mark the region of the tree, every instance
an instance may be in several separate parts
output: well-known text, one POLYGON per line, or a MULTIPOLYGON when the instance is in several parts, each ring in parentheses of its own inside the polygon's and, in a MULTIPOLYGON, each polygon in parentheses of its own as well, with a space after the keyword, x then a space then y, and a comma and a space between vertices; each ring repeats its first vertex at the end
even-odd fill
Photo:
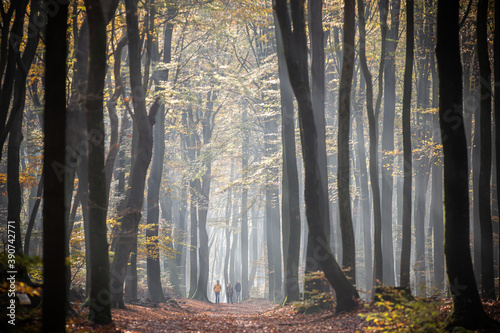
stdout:
MULTIPOLYGON (((15 241, 16 253, 22 254, 21 216, 22 200, 22 192, 19 173, 20 169, 20 161, 21 143, 23 139, 22 128, 23 118, 26 96, 26 81, 29 69, 30 69, 38 47, 40 34, 38 28, 32 28, 36 30, 29 36, 21 58, 21 65, 9 64, 15 68, 13 92, 13 101, 9 119, 5 131, 10 131, 9 138, 7 156, 7 190, 8 194, 7 221, 14 221, 16 236, 15 241)), ((40 0, 32 0, 30 4, 31 12, 29 23, 32 27, 36 27, 34 22, 37 19, 40 8, 40 0)), ((24 15, 27 2, 18 1, 16 11, 16 20, 22 20, 17 16, 24 15)), ((18 37, 14 34, 11 36, 10 49, 15 48, 19 41, 13 41, 18 37)), ((8 84, 8 78, 4 84, 8 84)), ((3 141, 0 141, 0 145, 3 145, 3 141)), ((1 148, 0 150, 0 160, 1 158, 1 148)), ((6 73, 10 72, 9 68, 6 73)), ((25 275, 22 279, 26 279, 25 275)))
POLYGON ((282 132, 283 158, 282 185, 282 226, 284 269, 285 274, 284 287, 284 305, 299 300, 299 267, 300 247, 292 244, 300 244, 301 230, 298 174, 296 156, 293 93, 289 78, 279 25, 275 21, 275 32, 277 48, 278 66, 280 85, 282 132))
POLYGON ((99 324, 107 324, 111 322, 111 304, 109 300, 109 262, 106 219, 108 202, 108 194, 106 186, 104 139, 105 135, 104 124, 103 103, 106 68, 106 25, 104 13, 99 0, 86 0, 87 15, 89 22, 89 54, 87 94, 85 104, 89 141, 92 145, 88 152, 88 186, 89 192, 88 196, 89 210, 88 238, 90 268, 89 315, 92 321, 99 324))
POLYGON ((353 283, 356 283, 355 266, 355 247, 354 232, 351 213, 349 183, 350 176, 349 155, 350 110, 351 89, 354 67, 355 46, 354 42, 355 36, 355 3, 351 1, 344 1, 344 30, 342 72, 339 90, 339 118, 338 141, 338 186, 339 214, 343 246, 343 268, 348 271, 346 274, 353 283))
POLYGON ((123 288, 127 263, 138 229, 144 197, 144 190, 147 170, 151 160, 153 140, 152 135, 152 128, 159 105, 158 97, 153 104, 148 115, 146 108, 145 92, 142 84, 141 63, 140 52, 141 48, 138 24, 137 0, 126 0, 126 13, 127 31, 129 42, 129 57, 130 79, 134 110, 134 120, 137 131, 135 132, 137 136, 135 153, 132 159, 129 184, 121 214, 119 231, 116 236, 116 247, 115 254, 111 268, 111 278, 110 285, 113 304, 124 308, 123 297, 123 288))
POLYGON ((384 283, 388 285, 395 285, 394 269, 393 230, 392 231, 393 220, 392 216, 393 184, 394 155, 390 152, 394 151, 394 124, 396 101, 396 52, 399 36, 399 16, 401 0, 392 0, 390 3, 391 25, 387 34, 384 75, 384 102, 383 125, 382 136, 381 141, 382 145, 381 172, 381 211, 383 224, 382 229, 382 249, 384 260, 383 264, 384 276, 384 283))
MULTIPOLYGON (((378 140, 377 127, 379 106, 380 106, 378 98, 375 111, 373 105, 373 84, 371 74, 368 67, 366 53, 366 42, 365 13, 363 0, 358 0, 358 9, 360 40, 360 62, 362 70, 366 83, 366 104, 369 126, 369 136, 370 140, 369 157, 370 164, 369 169, 372 191, 372 199, 374 219, 374 259, 373 284, 377 285, 383 282, 383 278, 382 239, 381 240, 382 230, 380 196, 378 172, 377 144, 378 140)), ((385 53, 384 49, 385 39, 384 27, 386 24, 382 18, 382 56, 379 74, 379 80, 383 80, 383 68, 385 53)), ((379 82, 379 95, 380 97, 382 84, 379 82)), ((381 16, 383 16, 383 11, 381 8, 381 16)))
POLYGON ((439 77, 439 117, 443 147, 444 167, 445 244, 445 255, 448 279, 453 301, 453 307, 449 317, 451 326, 462 326, 469 329, 485 328, 491 326, 491 321, 485 314, 478 292, 473 270, 469 244, 469 209, 467 153, 462 111, 462 68, 460 60, 459 33, 459 3, 451 0, 442 0, 438 2, 437 25, 437 38, 436 53, 439 77))
MULTIPOLYGON (((147 215, 147 227, 146 231, 147 243, 147 276, 149 297, 152 302, 165 302, 161 280, 160 259, 160 254, 158 234, 159 221, 160 189, 163 170, 165 150, 165 105, 162 105, 159 110, 153 131, 153 136, 154 140, 153 147, 153 153, 151 165, 151 169, 148 180, 147 215)), ((163 63, 171 63, 171 46, 173 29, 173 25, 169 22, 165 27, 163 63)), ((157 72, 155 83, 157 93, 159 90, 160 81, 166 82, 168 79, 168 68, 157 72)), ((149 28, 154 30, 154 10, 150 9, 149 28)), ((152 43, 153 36, 148 32, 148 43, 152 43)), ((170 262, 172 260, 166 259, 170 262)))
POLYGON ((407 0, 406 5, 407 18, 406 27, 406 56, 404 76, 404 88, 402 117, 403 139, 403 175, 404 179, 403 186, 403 205, 402 236, 400 272, 400 287, 410 288, 410 268, 411 246, 411 215, 412 209, 411 207, 412 197, 411 193, 412 189, 412 158, 411 135, 411 105, 413 64, 414 52, 414 4, 413 0, 407 0))
POLYGON ((44 164, 43 237, 43 253, 44 257, 43 268, 44 273, 42 315, 43 332, 64 332, 66 315, 66 288, 65 247, 65 214, 68 209, 68 204, 65 200, 65 177, 64 166, 66 162, 66 143, 65 136, 60 133, 66 133, 66 66, 60 65, 66 63, 67 51, 66 33, 67 29, 68 4, 59 4, 59 10, 48 17, 45 43, 47 55, 46 60, 45 87, 44 126, 44 164))
POLYGON ((312 241, 316 249, 315 258, 324 272, 328 280, 336 292, 337 300, 336 312, 348 311, 357 307, 359 296, 356 290, 343 273, 334 257, 328 244, 324 229, 324 225, 329 217, 323 215, 322 205, 328 205, 328 200, 323 194, 323 187, 327 185, 321 181, 319 164, 318 159, 317 136, 308 81, 306 33, 305 27, 304 0, 291 0, 293 27, 288 12, 287 1, 277 0, 273 8, 278 18, 283 41, 287 66, 293 90, 298 103, 302 149, 305 173, 305 195, 307 220, 312 241))
MULTIPOLYGON (((322 195, 328 199, 328 179, 326 150, 325 105, 325 64, 324 43, 323 16, 322 12, 323 0, 308 0, 308 9, 310 17, 309 24, 311 51, 311 99, 314 116, 314 122, 317 130, 318 160, 321 180, 325 185, 322 190, 325 192, 322 195)), ((313 253, 315 252, 314 241, 308 235, 306 265, 305 273, 310 273, 318 270, 318 263, 315 262, 313 253)), ((330 237, 330 212, 329 205, 322 207, 323 211, 322 214, 328 218, 324 222, 324 231, 329 241, 330 237)), ((349 258, 347 265, 354 267, 352 259, 353 259, 353 249, 345 255, 349 258)), ((306 289, 308 283, 306 279, 306 289)))
MULTIPOLYGON (((209 249, 207 229, 207 221, 210 198, 210 190, 212 174, 211 172, 212 164, 212 158, 211 153, 206 151, 202 161, 203 171, 200 187, 200 193, 198 193, 198 221, 200 246, 198 250, 199 260, 199 268, 200 268, 196 291, 193 297, 200 300, 208 301, 207 293, 209 274, 209 249)), ((215 118, 220 108, 214 111, 214 103, 218 96, 217 91, 208 91, 205 109, 202 120, 202 133, 203 143, 207 148, 210 143, 215 123, 215 118)))
POLYGON ((477 23, 477 45, 479 62, 480 80, 480 94, 481 98, 480 105, 480 164, 478 189, 481 244, 481 284, 483 296, 489 299, 495 299, 493 252, 493 235, 491 215, 491 191, 490 187, 491 177, 491 163, 492 159, 491 146, 491 72, 488 51, 487 18, 488 20, 488 1, 480 0, 478 4, 477 23))

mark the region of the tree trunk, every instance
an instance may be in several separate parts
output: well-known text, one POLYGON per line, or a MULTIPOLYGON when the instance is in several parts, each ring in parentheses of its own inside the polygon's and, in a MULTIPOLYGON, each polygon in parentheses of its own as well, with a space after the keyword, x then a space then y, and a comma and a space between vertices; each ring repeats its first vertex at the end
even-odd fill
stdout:
MULTIPOLYGON (((8 214, 7 221, 15 221, 15 245, 17 254, 22 255, 21 215, 22 199, 22 191, 19 179, 20 147, 23 139, 22 126, 26 95, 26 79, 38 46, 39 40, 39 30, 29 36, 21 58, 21 65, 11 64, 15 69, 13 86, 14 92, 14 97, 8 123, 5 129, 5 136, 9 130, 9 126, 11 126, 8 146, 7 177, 7 183, 8 203, 7 208, 8 214)), ((34 22, 40 8, 40 0, 32 0, 30 5, 31 13, 29 25, 34 27, 34 22)), ((20 1, 16 8, 16 20, 21 20, 21 27, 24 18, 17 17, 17 15, 24 15, 27 2, 20 1)), ((14 30, 11 36, 10 48, 16 48, 17 41, 12 40, 18 36, 14 30)), ((6 102, 6 107, 10 106, 10 95, 6 102)), ((14 22, 13 29, 18 30, 14 22)), ((3 148, 4 138, 0 143, 3 148)), ((5 87, 7 91, 13 87, 5 87)), ((2 98, 5 98, 2 90, 2 98)), ((0 150, 0 161, 1 159, 1 148, 0 150)), ((27 276, 22 277, 24 280, 27 276)))
POLYGON ((115 254, 111 270, 111 281, 110 286, 112 294, 113 303, 123 308, 123 283, 125 276, 125 271, 133 241, 137 234, 144 197, 145 180, 152 153, 152 125, 159 106, 159 99, 155 100, 148 115, 146 111, 145 92, 142 86, 141 76, 140 41, 138 27, 137 0, 126 0, 126 9, 127 32, 129 40, 129 55, 130 79, 134 110, 134 119, 137 129, 137 146, 132 161, 128 188, 120 220, 121 224, 117 237, 115 254))
POLYGON ((128 262, 126 270, 125 291, 125 298, 128 300, 134 301, 138 299, 138 295, 137 291, 138 287, 137 252, 138 248, 137 239, 137 235, 132 244, 131 248, 128 262))
POLYGON ((198 280, 198 260, 197 256, 198 242, 198 228, 197 205, 197 199, 200 185, 199 184, 199 179, 190 182, 190 247, 189 251, 190 265, 190 271, 189 298, 193 298, 196 292, 198 280))
POLYGON ((443 146, 444 166, 445 230, 445 255, 448 279, 453 300, 453 307, 450 314, 451 326, 460 326, 470 329, 484 328, 488 326, 488 319, 481 304, 473 271, 469 242, 469 205, 468 182, 467 153, 462 111, 462 68, 460 60, 459 33, 459 2, 447 0, 442 0, 438 2, 437 25, 437 40, 436 53, 439 77, 439 115, 443 146))
MULTIPOLYGON (((156 124, 153 130, 153 156, 148 180, 147 217, 146 239, 147 243, 147 281, 149 297, 152 302, 165 302, 165 297, 163 293, 160 264, 160 252, 158 235, 159 223, 159 213, 160 189, 162 178, 165 150, 165 106, 162 105, 158 114, 156 124)), ((172 24, 167 24, 165 30, 165 51, 163 63, 170 63, 171 59, 170 54, 173 28, 172 24)), ((168 70, 163 70, 156 73, 159 81, 168 81, 168 70)), ((154 31, 154 11, 150 10, 149 13, 149 29, 154 31)), ((148 39, 153 38, 149 34, 148 39)), ((157 85, 156 91, 160 90, 157 85)), ((152 60, 157 61, 157 59, 152 60)))
MULTIPOLYGON (((11 4, 11 8, 16 11, 8 41, 4 43, 9 46, 6 58, 2 58, 6 61, 5 75, 2 67, 3 83, 0 90, 0 162, 2 157, 4 143, 7 138, 9 132, 17 118, 17 114, 12 112, 7 122, 7 118, 13 90, 15 78, 18 71, 17 63, 21 44, 22 41, 20 37, 23 36, 24 23, 26 10, 28 4, 28 0, 20 0, 11 4)), ((18 108, 14 108, 13 111, 23 111, 18 108)), ((8 31, 9 24, 3 24, 7 27, 5 29, 8 31)), ((2 19, 2 22, 7 22, 2 19)))
MULTIPOLYGON (((208 302, 207 292, 209 275, 209 254, 210 252, 208 243, 207 222, 208 212, 210 200, 210 191, 212 174, 211 173, 211 159, 210 152, 208 152, 208 156, 203 162, 203 172, 198 205, 198 216, 199 238, 200 246, 198 251, 199 259, 199 278, 197 284, 197 289, 194 298, 208 302)), ((217 92, 211 91, 207 94, 206 109, 202 122, 202 134, 204 147, 205 146, 207 150, 211 140, 215 116, 217 112, 214 112, 213 105, 217 97, 217 92)))
MULTIPOLYGON (((494 61, 493 65, 495 85, 494 90, 494 109, 495 131, 495 155, 496 161, 495 165, 496 179, 496 183, 495 183, 497 190, 497 211, 500 212, 500 191, 500 33, 495 29, 493 46, 494 54, 494 61)), ((500 13, 495 11, 494 21, 495 27, 500 27, 500 13)), ((500 261, 500 245, 499 250, 498 256, 500 261)))
MULTIPOLYGON (((308 0, 310 17, 309 25, 311 49, 311 100, 314 117, 314 122, 317 133, 317 143, 318 163, 321 180, 326 186, 323 187, 323 195, 328 199, 328 180, 326 150, 326 135, 324 106, 325 102, 325 65, 324 42, 324 37, 322 13, 323 0, 308 0)), ((319 270, 318 264, 314 259, 314 254, 315 249, 314 242, 308 237, 306 264, 306 274, 319 270)), ((330 237, 330 205, 322 207, 323 211, 322 214, 327 217, 324 222, 324 231, 329 243, 330 237)))
MULTIPOLYGON (((360 40, 360 61, 366 83, 366 103, 368 118, 370 145, 369 152, 370 168, 370 176, 372 191, 372 197, 374 220, 374 258, 373 285, 380 285, 383 281, 383 269, 381 229, 382 222, 381 217, 380 192, 379 187, 377 150, 378 144, 378 138, 377 129, 379 100, 377 100, 377 107, 374 111, 373 104, 373 87, 372 78, 367 64, 366 51, 366 37, 364 11, 364 5, 363 0, 358 0, 358 9, 360 40)), ((384 26, 387 25, 382 21, 382 39, 385 40, 384 26)), ((382 58, 386 57, 384 50, 382 52, 382 58)), ((382 42, 382 48, 384 49, 385 42, 382 42)), ((383 60, 381 60, 381 68, 383 68, 383 60)), ((379 80, 382 80, 382 75, 379 75, 379 80)), ((381 91, 379 83, 379 96, 381 91)))
MULTIPOLYGON (((249 299, 248 278, 248 211, 247 202, 248 190, 245 184, 242 186, 241 207, 241 282, 242 287, 241 294, 242 301, 243 300, 249 299)), ((246 179, 248 170, 249 148, 248 146, 249 142, 249 136, 248 129, 244 128, 243 131, 244 131, 242 139, 242 158, 241 162, 242 174, 242 179, 246 179)), ((244 126, 247 122, 247 110, 244 108, 241 121, 244 126)))
POLYGON ((355 46, 354 42, 355 36, 355 3, 351 1, 347 0, 344 3, 344 30, 342 71, 339 90, 339 107, 338 112, 339 116, 338 129, 338 172, 337 176, 338 182, 337 186, 339 206, 339 213, 340 225, 342 236, 342 265, 347 277, 350 279, 353 284, 356 284, 355 246, 354 231, 352 221, 350 191, 349 139, 350 133, 350 108, 351 90, 354 67, 355 46))
MULTIPOLYGON (((372 248, 371 225, 370 204, 368 181, 368 173, 366 163, 366 156, 364 134, 363 107, 360 101, 356 100, 356 134, 358 143, 357 152, 359 162, 360 182, 360 191, 361 211, 363 231, 364 253, 365 275, 365 290, 369 293, 372 289, 373 272, 372 261, 373 257, 372 248)), ((360 74, 360 92, 365 91, 365 82, 363 76, 360 74)))
POLYGON ((22 191, 19 178, 21 141, 23 140, 22 127, 23 114, 21 111, 17 116, 10 132, 8 145, 7 158, 7 190, 8 196, 7 219, 9 222, 9 232, 14 225, 15 236, 14 239, 15 253, 20 256, 23 254, 22 247, 21 220, 22 196, 22 191))
POLYGON ((322 183, 318 158, 317 135, 312 106, 311 95, 308 82, 306 32, 305 27, 304 0, 292 0, 291 5, 294 28, 292 32, 292 24, 288 13, 287 2, 283 0, 277 0, 274 6, 274 10, 277 16, 282 34, 285 53, 291 83, 298 103, 303 157, 305 173, 305 190, 306 212, 310 236, 317 250, 314 257, 324 272, 331 285, 335 288, 337 299, 337 312, 348 311, 357 307, 357 300, 359 296, 356 290, 343 273, 331 251, 324 230, 324 226, 329 217, 324 215, 322 205, 328 205, 328 198, 324 196, 324 187, 328 184, 322 183))
POLYGON ((106 68, 106 24, 100 0, 86 0, 87 15, 89 22, 89 41, 88 86, 85 104, 87 123, 88 141, 92 145, 88 152, 88 184, 89 194, 88 198, 89 216, 88 246, 90 266, 89 317, 96 324, 107 324, 111 322, 111 305, 109 301, 109 262, 106 219, 108 200, 106 185, 104 140, 105 134, 104 125, 103 102, 106 68))
POLYGON ((275 33, 277 45, 279 75, 280 83, 281 110, 282 126, 283 165, 282 182, 282 219, 283 257, 285 277, 284 284, 284 304, 289 304, 299 300, 299 266, 301 227, 300 213, 299 190, 299 185, 296 155, 295 137, 293 93, 288 74, 279 25, 275 23, 275 33), (291 247, 290 244, 296 244, 291 247))
POLYGON ((43 254, 45 259, 43 263, 44 277, 42 311, 42 332, 65 332, 66 302, 67 295, 65 286, 66 282, 65 253, 65 222, 66 212, 69 208, 65 199, 65 172, 59 173, 54 165, 64 166, 66 159, 66 142, 65 135, 60 134, 66 132, 66 66, 60 65, 66 63, 67 49, 66 34, 67 28, 68 4, 59 4, 59 11, 48 17, 45 43, 47 55, 46 59, 45 82, 44 133, 44 178, 43 223, 43 254))
POLYGON ((383 224, 382 227, 382 243, 384 284, 392 286, 395 285, 394 268, 393 229, 392 231, 393 219, 393 182, 394 156, 394 123, 396 100, 396 74, 395 53, 397 48, 399 36, 399 16, 401 0, 391 0, 391 26, 388 33, 386 59, 384 71, 384 111, 383 115, 382 146, 382 152, 381 171, 382 175, 381 188, 382 206, 381 211, 383 224))
POLYGON ((165 108, 163 105, 157 115, 157 121, 154 128, 154 142, 152 162, 148 180, 147 211, 147 224, 146 233, 147 255, 147 281, 149 298, 153 303, 165 302, 161 280, 160 261, 160 254, 158 234, 159 222, 159 197, 162 174, 163 166, 163 161, 165 149, 165 130, 164 126, 165 120, 165 108))
POLYGON ((480 165, 478 190, 480 226, 481 238, 481 272, 482 282, 481 284, 483 296, 488 299, 495 299, 494 267, 493 258, 493 236, 491 214, 491 163, 492 161, 491 150, 491 72, 488 51, 487 20, 488 18, 488 0, 480 0, 478 4, 477 23, 477 42, 480 77, 480 119, 480 138, 480 165))
POLYGON ((413 13, 414 5, 413 0, 406 0, 406 53, 404 79, 403 96, 402 126, 403 131, 403 205, 401 251, 401 260, 399 284, 402 288, 410 288, 410 269, 411 247, 411 208, 412 194, 411 196, 413 167, 412 164, 411 132, 411 103, 413 68, 414 42, 414 18, 413 13))
MULTIPOLYGON (((231 234, 230 221, 231 217, 232 195, 232 188, 228 188, 227 201, 225 211, 225 223, 226 221, 225 240, 226 243, 225 248, 224 267, 223 271, 224 277, 224 281, 228 282, 231 281, 234 285, 235 281, 231 280, 229 276, 229 264, 231 244, 231 234)), ((234 172, 234 166, 233 159, 231 159, 231 169, 230 182, 233 182, 234 172)))

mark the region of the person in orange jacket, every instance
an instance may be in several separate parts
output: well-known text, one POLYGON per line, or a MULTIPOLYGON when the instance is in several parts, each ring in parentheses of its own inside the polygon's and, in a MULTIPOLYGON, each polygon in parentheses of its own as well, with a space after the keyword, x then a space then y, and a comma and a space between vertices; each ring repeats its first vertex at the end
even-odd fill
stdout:
POLYGON ((218 279, 217 282, 214 286, 213 289, 215 293, 216 303, 220 303, 220 293, 222 289, 222 287, 218 279))

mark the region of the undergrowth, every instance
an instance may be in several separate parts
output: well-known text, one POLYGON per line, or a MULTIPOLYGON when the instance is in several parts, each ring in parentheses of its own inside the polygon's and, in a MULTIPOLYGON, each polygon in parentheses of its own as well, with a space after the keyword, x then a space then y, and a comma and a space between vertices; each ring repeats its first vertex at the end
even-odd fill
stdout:
POLYGON ((446 332, 446 322, 442 317, 440 309, 441 302, 437 301, 417 300, 402 302, 382 300, 366 306, 373 310, 372 312, 359 314, 359 316, 365 319, 371 326, 366 328, 372 332, 446 332))

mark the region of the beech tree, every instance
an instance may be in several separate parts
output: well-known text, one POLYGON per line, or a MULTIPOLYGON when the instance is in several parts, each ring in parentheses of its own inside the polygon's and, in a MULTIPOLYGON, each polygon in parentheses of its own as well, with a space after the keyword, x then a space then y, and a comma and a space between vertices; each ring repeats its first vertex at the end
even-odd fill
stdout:
POLYGON ((449 317, 453 326, 460 326, 471 329, 486 328, 492 325, 491 321, 486 315, 480 300, 472 265, 469 243, 469 208, 467 166, 467 154, 462 110, 462 67, 460 59, 459 36, 459 3, 452 1, 442 0, 438 2, 437 39, 436 53, 440 82, 439 117, 443 145, 444 167, 445 246, 445 254, 448 279, 453 301, 453 307, 449 317))
POLYGON ((300 129, 305 173, 305 193, 307 222, 309 227, 310 239, 316 249, 315 258, 324 272, 328 280, 337 293, 337 312, 352 310, 357 307, 359 296, 356 290, 343 273, 333 255, 323 231, 323 227, 329 217, 323 215, 322 205, 328 205, 327 199, 323 194, 322 188, 327 185, 321 181, 318 159, 316 127, 313 114, 311 98, 308 81, 306 38, 304 8, 304 0, 295 0, 291 1, 292 16, 293 20, 290 20, 287 7, 287 1, 277 0, 273 8, 278 18, 284 46, 286 61, 291 83, 299 108, 300 129))

